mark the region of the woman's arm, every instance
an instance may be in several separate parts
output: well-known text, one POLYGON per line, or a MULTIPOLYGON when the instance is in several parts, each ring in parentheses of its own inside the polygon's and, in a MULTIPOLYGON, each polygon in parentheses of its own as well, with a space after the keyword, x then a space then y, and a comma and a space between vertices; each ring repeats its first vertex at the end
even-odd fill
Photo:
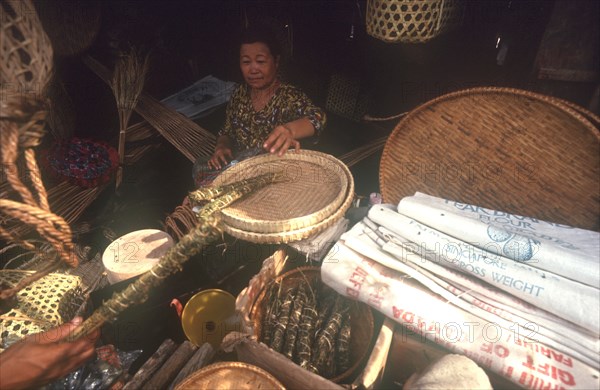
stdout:
POLYGON ((281 156, 291 147, 293 147, 297 150, 299 149, 300 145, 297 140, 315 135, 315 128, 307 116, 275 127, 263 145, 263 148, 271 153, 281 156))

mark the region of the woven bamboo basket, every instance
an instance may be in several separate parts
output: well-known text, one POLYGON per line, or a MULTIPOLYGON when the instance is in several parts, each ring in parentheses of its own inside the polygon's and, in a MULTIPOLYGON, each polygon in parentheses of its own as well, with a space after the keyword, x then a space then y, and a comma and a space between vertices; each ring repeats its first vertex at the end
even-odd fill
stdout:
MULTIPOLYGON (((71 319, 80 307, 84 300, 84 295, 82 291, 81 278, 77 276, 55 273, 45 276, 18 292, 16 296, 16 305, 7 312, 0 315, 0 347, 32 334, 47 330, 71 319)), ((0 270, 0 285, 14 287, 25 277, 31 275, 34 271, 12 270, 0 270)))
POLYGON ((368 0, 366 15, 366 28, 369 35, 389 43, 421 43, 426 42, 459 25, 462 18, 462 4, 460 0, 368 0))
POLYGON ((470 89, 444 95, 416 108, 400 121, 387 140, 380 164, 380 184, 385 202, 396 203, 403 197, 412 195, 417 191, 444 198, 493 209, 587 229, 598 230, 600 226, 600 131, 586 118, 557 99, 521 90, 491 87, 470 89))
POLYGON ((216 178, 213 184, 217 186, 266 173, 279 173, 284 180, 257 191, 251 195, 222 211, 226 232, 237 238, 259 243, 284 243, 303 239, 324 230, 341 218, 350 206, 354 193, 354 183, 351 173, 345 164, 331 156, 320 152, 302 150, 297 152, 291 150, 282 157, 266 154, 248 159, 231 167, 216 178))
POLYGON ((238 362, 222 362, 213 364, 195 372, 189 376, 181 383, 174 388, 177 390, 186 390, 233 389, 247 390, 260 389, 271 389, 284 390, 283 385, 268 372, 258 367, 246 363, 238 362))
POLYGON ((69 0, 55 0, 50 2, 42 0, 35 0, 35 5, 45 30, 52 43, 55 54, 61 56, 71 56, 79 54, 91 46, 95 39, 100 29, 101 19, 101 2, 92 1, 86 2, 80 2, 69 0))
MULTIPOLYGON (((330 379, 333 383, 343 383, 353 377, 364 362, 370 352, 371 341, 374 333, 374 318, 369 306, 361 302, 355 301, 350 301, 350 308, 351 324, 352 334, 350 344, 350 359, 351 365, 348 370, 330 379)), ((321 288, 330 289, 325 285, 321 283, 320 267, 298 267, 276 278, 272 283, 281 283, 283 290, 296 285, 303 281, 307 281, 311 287, 315 288, 319 286, 321 288)), ((261 292, 258 296, 255 303, 252 307, 250 317, 254 324, 254 329, 255 335, 261 342, 262 324, 264 319, 266 302, 268 302, 267 292, 272 284, 268 284, 261 292)), ((336 293, 331 290, 330 293, 336 293)))

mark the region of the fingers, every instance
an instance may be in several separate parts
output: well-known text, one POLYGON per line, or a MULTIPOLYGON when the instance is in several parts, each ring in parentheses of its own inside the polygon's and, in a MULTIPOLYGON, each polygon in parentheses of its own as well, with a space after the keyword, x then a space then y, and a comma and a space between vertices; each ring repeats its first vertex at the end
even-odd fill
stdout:
POLYGON ((220 169, 224 166, 228 164, 228 159, 232 159, 233 155, 231 149, 227 148, 221 148, 217 149, 211 158, 208 162, 209 167, 213 169, 220 169))
POLYGON ((292 131, 288 128, 284 126, 277 126, 271 133, 265 142, 263 146, 268 151, 272 154, 278 154, 276 155, 281 156, 286 152, 291 145, 297 150, 299 149, 299 142, 293 138, 292 131))

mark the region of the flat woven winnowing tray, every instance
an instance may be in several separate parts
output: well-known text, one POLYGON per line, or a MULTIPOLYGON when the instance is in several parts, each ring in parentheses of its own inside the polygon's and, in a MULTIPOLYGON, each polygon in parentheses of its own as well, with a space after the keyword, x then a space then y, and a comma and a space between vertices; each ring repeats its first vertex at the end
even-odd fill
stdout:
POLYGON ((250 241, 264 243, 279 243, 300 240, 322 231, 341 218, 350 205, 354 194, 354 184, 352 176, 345 164, 331 156, 320 152, 300 150, 302 151, 289 151, 283 156, 263 155, 251 158, 235 165, 217 177, 212 185, 218 186, 272 172, 278 173, 282 180, 259 190, 222 211, 226 231, 233 236, 250 241))
POLYGON ((600 132, 592 123, 594 115, 558 99, 518 89, 483 87, 454 92, 434 99, 414 109, 400 121, 387 140, 380 163, 380 184, 385 202, 397 204, 403 197, 419 192, 493 209, 587 229, 598 230, 600 226, 600 132))

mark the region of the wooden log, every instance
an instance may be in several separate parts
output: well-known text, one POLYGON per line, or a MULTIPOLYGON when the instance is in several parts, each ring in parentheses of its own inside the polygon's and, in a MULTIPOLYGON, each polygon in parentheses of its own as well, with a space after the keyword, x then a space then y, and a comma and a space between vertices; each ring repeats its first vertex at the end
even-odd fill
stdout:
POLYGON ((134 390, 141 389, 151 376, 159 369, 172 353, 176 349, 176 345, 174 341, 170 339, 166 339, 159 347, 155 353, 146 361, 133 377, 123 388, 123 390, 134 390))
POLYGON ((286 389, 329 389, 342 390, 343 387, 309 371, 300 367, 284 356, 270 349, 266 345, 247 338, 241 338, 234 348, 240 361, 254 365, 267 371, 283 384, 286 389))
POLYGON ((150 389, 162 389, 167 387, 173 380, 199 347, 187 340, 182 343, 167 361, 155 373, 143 388, 150 389))
POLYGON ((204 343, 194 354, 192 357, 179 372, 176 377, 170 385, 170 389, 174 389, 176 385, 182 381, 191 374, 209 364, 212 360, 214 356, 215 352, 214 348, 208 343, 204 343))

